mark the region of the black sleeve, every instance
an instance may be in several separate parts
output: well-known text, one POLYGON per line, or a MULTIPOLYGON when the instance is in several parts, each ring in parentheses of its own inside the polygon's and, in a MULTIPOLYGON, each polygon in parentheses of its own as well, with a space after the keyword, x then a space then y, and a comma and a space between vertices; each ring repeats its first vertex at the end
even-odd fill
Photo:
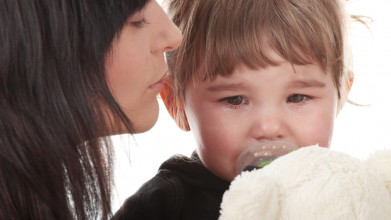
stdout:
POLYGON ((160 173, 147 182, 132 196, 128 198, 119 210, 115 214, 113 219, 118 220, 128 219, 163 220, 171 220, 180 219, 183 201, 183 187, 181 181, 176 177, 167 172, 158 172, 160 173))

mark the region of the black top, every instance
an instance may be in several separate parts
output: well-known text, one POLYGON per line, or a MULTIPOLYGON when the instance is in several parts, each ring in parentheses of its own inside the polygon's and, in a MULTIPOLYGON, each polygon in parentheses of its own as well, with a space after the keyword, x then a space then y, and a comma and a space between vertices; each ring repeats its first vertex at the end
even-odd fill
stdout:
POLYGON ((217 177, 204 167, 196 153, 192 153, 191 159, 182 155, 175 155, 161 165, 157 175, 147 182, 132 196, 128 198, 118 212, 115 214, 114 219, 145 219, 174 220, 179 219, 216 220, 219 215, 220 206, 224 192, 228 189, 230 183, 217 177))

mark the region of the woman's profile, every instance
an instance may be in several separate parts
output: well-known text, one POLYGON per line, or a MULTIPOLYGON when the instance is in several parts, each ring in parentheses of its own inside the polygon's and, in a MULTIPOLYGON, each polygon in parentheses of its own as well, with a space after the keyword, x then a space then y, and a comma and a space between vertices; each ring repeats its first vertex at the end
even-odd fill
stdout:
POLYGON ((2 51, 0 58, 0 213, 0 219, 106 219, 111 216, 112 150, 109 135, 124 133, 134 133, 143 132, 151 128, 157 120, 158 108, 156 96, 162 89, 162 80, 167 70, 164 58, 164 52, 174 49, 181 43, 181 34, 154 0, 60 0, 56 1, 44 0, 1 0, 0 5, 0 47, 2 51))

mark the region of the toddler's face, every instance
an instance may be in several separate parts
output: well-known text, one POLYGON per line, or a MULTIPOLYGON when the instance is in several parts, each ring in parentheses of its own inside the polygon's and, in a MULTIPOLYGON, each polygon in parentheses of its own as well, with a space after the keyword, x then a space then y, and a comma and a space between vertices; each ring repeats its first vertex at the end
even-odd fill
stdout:
POLYGON ((243 65, 238 66, 232 75, 225 77, 219 76, 211 81, 203 81, 189 82, 186 88, 185 99, 185 109, 189 124, 198 142, 198 152, 201 159, 207 168, 220 178, 230 181, 237 175, 235 168, 236 159, 243 150, 265 140, 287 141, 301 147, 316 144, 328 148, 332 135, 334 122, 336 115, 338 97, 336 88, 332 79, 332 74, 326 73, 317 65, 293 66, 280 58, 281 65, 268 67, 264 69, 252 70, 243 65))

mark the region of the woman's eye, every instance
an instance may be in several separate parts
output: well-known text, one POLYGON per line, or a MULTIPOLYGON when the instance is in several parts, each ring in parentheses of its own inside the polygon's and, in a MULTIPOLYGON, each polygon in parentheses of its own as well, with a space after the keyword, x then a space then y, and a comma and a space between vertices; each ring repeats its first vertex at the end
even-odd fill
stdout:
POLYGON ((233 105, 240 105, 244 103, 245 99, 241 96, 235 96, 231 97, 225 98, 225 100, 228 104, 233 105))
POLYGON ((149 24, 145 18, 142 19, 137 21, 132 21, 131 24, 136 27, 139 28, 143 27, 144 24, 149 24))
POLYGON ((307 100, 307 98, 309 98, 308 96, 299 94, 292 94, 294 95, 290 95, 287 99, 287 102, 298 103, 299 103, 303 102, 307 100))

